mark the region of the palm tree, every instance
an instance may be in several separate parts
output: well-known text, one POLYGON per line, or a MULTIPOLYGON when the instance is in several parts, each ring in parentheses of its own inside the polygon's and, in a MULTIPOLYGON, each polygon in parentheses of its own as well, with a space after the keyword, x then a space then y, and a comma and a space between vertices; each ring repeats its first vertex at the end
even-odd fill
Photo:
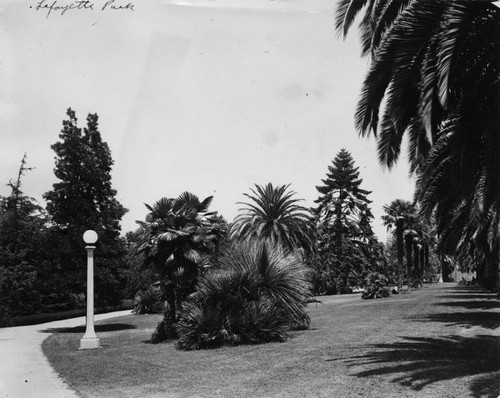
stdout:
POLYGON ((496 148, 483 148, 483 144, 475 142, 480 134, 471 135, 466 143, 467 149, 462 149, 459 134, 450 127, 447 134, 439 138, 427 159, 426 167, 417 180, 416 197, 421 205, 421 212, 426 217, 435 219, 437 233, 440 239, 440 252, 444 255, 458 255, 460 263, 464 265, 473 262, 478 264, 478 277, 488 288, 494 288, 498 282, 498 270, 494 273, 494 268, 499 260, 500 233, 498 228, 500 220, 498 196, 498 178, 488 177, 497 173, 498 163, 495 152, 500 144, 497 137, 496 148), (479 158, 479 162, 473 162, 474 157, 479 158))
MULTIPOLYGON (((435 216, 440 238, 451 251, 465 257, 472 251, 475 257, 484 259, 491 269, 499 261, 499 186, 498 175, 500 144, 498 130, 500 110, 499 104, 500 84, 500 10, 488 1, 404 0, 340 0, 337 16, 337 29, 345 36, 356 16, 365 9, 361 25, 364 54, 370 54, 372 62, 362 90, 362 95, 356 111, 356 127, 363 136, 372 133, 377 136, 379 160, 390 169, 399 158, 403 136, 407 134, 409 145, 408 150, 411 169, 419 177, 416 196, 428 217, 435 216), (487 239, 476 240, 481 235, 487 239)), ((498 271, 489 282, 493 285, 498 282, 498 271)))
POLYGON ((299 257, 294 254, 275 247, 269 248, 266 243, 258 241, 251 242, 245 241, 224 254, 218 267, 210 270, 200 278, 196 292, 190 296, 186 302, 178 323, 179 336, 178 347, 185 349, 196 349, 208 347, 215 347, 226 344, 232 345, 286 340, 290 328, 307 328, 311 322, 306 307, 311 297, 306 267, 299 257))
POLYGON ((292 251, 302 249, 307 253, 311 252, 313 245, 313 236, 310 211, 297 204, 301 200, 294 198, 295 192, 287 190, 291 184, 274 187, 271 182, 265 186, 255 185, 255 189, 250 189, 253 194, 243 194, 252 202, 238 202, 246 207, 240 209, 241 213, 235 219, 230 231, 230 237, 239 240, 260 240, 267 241, 284 249, 292 251))
POLYGON ((209 218, 214 213, 207 213, 213 197, 208 197, 200 202, 198 197, 188 192, 184 192, 177 198, 163 198, 151 205, 145 204, 149 211, 145 221, 137 221, 140 227, 136 241, 137 253, 144 253, 145 266, 154 266, 163 279, 166 299, 170 310, 169 316, 172 321, 176 319, 176 314, 180 309, 182 302, 187 295, 192 292, 197 277, 206 255, 210 254, 218 238, 218 225, 214 218, 209 218))
POLYGON ((408 287, 415 287, 417 286, 419 258, 416 246, 417 246, 419 239, 419 234, 417 230, 410 227, 404 231, 404 236, 406 255, 406 264, 408 283, 408 287))
POLYGON ((371 130, 376 135, 379 128, 379 157, 389 168, 399 157, 402 136, 406 132, 410 140, 410 159, 416 167, 420 157, 428 151, 442 122, 449 119, 451 112, 460 108, 463 100, 472 100, 481 107, 496 106, 498 94, 498 58, 499 44, 498 35, 499 9, 487 2, 407 0, 340 0, 337 14, 337 29, 345 36, 357 14, 365 7, 365 16, 362 21, 361 28, 364 41, 364 54, 372 54, 371 67, 364 84, 356 115, 356 124, 361 134, 368 134, 371 130), (385 97, 386 103, 382 117, 379 121, 380 106, 385 97))
MULTIPOLYGON (((402 278, 403 276, 403 261, 405 246, 405 231, 415 223, 415 207, 411 202, 397 199, 382 207, 386 214, 381 217, 384 225, 386 226, 388 230, 392 230, 396 238, 398 269, 398 288, 401 289, 403 282, 402 278)), ((411 266, 409 262, 406 264, 411 266)))

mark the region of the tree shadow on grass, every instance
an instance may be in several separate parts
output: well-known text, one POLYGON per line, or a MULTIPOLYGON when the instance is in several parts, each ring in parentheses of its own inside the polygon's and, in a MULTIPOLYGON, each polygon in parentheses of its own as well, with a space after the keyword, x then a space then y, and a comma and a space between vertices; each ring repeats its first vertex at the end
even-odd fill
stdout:
MULTIPOLYGON (((457 307, 461 307, 474 310, 478 309, 482 309, 486 310, 491 309, 500 309, 500 302, 491 300, 471 301, 465 301, 461 301, 445 302, 441 302, 435 305, 442 306, 457 307)), ((500 317, 500 312, 499 315, 500 317)))
POLYGON ((460 294, 464 293, 469 294, 472 292, 474 293, 491 294, 488 290, 483 287, 479 286, 454 286, 450 287, 444 289, 451 291, 449 292, 460 294))
POLYGON ((476 294, 472 294, 466 293, 461 292, 453 294, 453 291, 452 294, 442 295, 437 296, 441 299, 465 300, 469 300, 480 299, 484 300, 495 301, 500 304, 500 301, 497 299, 495 294, 487 293, 480 294, 480 293, 476 294))
POLYGON ((455 336, 436 338, 403 337, 404 341, 388 344, 370 345, 373 351, 350 359, 351 366, 362 366, 367 369, 354 374, 359 377, 370 377, 394 374, 396 377, 392 381, 406 387, 409 387, 416 391, 420 391, 427 385, 441 381, 465 377, 476 376, 470 386, 471 393, 475 397, 487 396, 496 398, 500 390, 500 378, 498 373, 500 369, 500 337, 488 335, 479 335, 472 337, 455 336))
POLYGON ((424 315, 419 317, 412 317, 411 320, 419 322, 440 322, 445 323, 449 326, 460 326, 468 328, 475 326, 479 326, 488 329, 495 329, 500 327, 500 313, 494 312, 476 311, 478 312, 460 312, 440 313, 424 315))
MULTIPOLYGON (((125 330, 136 329, 136 326, 131 324, 117 323, 109 323, 111 324, 95 325, 95 332, 109 332, 125 330)), ((86 330, 86 326, 76 326, 78 327, 54 328, 49 328, 42 331, 44 333, 85 333, 86 330)))

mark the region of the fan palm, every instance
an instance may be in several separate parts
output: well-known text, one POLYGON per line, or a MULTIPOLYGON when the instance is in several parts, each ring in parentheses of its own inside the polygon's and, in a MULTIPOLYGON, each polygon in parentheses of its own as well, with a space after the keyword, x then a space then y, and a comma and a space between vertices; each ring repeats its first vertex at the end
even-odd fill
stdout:
POLYGON ((311 297, 310 289, 305 266, 297 256, 274 247, 270 250, 265 242, 243 242, 235 246, 222 257, 220 266, 207 272, 199 281, 196 292, 189 297, 183 309, 177 327, 179 334, 178 347, 185 349, 195 349, 218 346, 226 344, 256 343, 266 341, 282 341, 287 338, 290 326, 305 328, 309 327, 310 319, 306 311, 306 306, 311 297))
POLYGON ((140 227, 136 241, 138 253, 144 253, 145 266, 154 266, 164 279, 166 290, 166 296, 170 309, 170 318, 174 319, 183 299, 191 292, 197 277, 199 268, 203 264, 204 256, 210 253, 217 239, 218 225, 209 216, 208 209, 213 197, 208 197, 201 202, 196 196, 188 192, 184 192, 177 198, 163 198, 151 205, 145 204, 150 212, 146 217, 146 221, 137 221, 140 227))
POLYGON ((290 185, 285 185, 274 187, 270 182, 265 186, 255 185, 255 189, 250 189, 252 194, 243 194, 252 202, 238 202, 246 207, 240 209, 241 213, 235 219, 230 231, 230 236, 238 240, 248 240, 257 239, 267 241, 282 248, 293 251, 302 248, 306 253, 312 251, 313 241, 313 234, 310 213, 308 209, 297 204, 301 200, 294 198, 295 192, 287 190, 290 185))

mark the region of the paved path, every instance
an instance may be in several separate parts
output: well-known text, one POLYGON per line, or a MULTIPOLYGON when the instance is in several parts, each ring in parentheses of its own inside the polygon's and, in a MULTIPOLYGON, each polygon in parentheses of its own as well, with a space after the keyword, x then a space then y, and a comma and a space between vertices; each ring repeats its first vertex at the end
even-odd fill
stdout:
MULTIPOLYGON (((67 386, 58 376, 49 364, 41 349, 42 342, 51 334, 43 331, 50 328, 73 327, 85 325, 85 317, 76 318, 28 326, 5 328, 0 328, 0 398, 72 398, 77 397, 76 393, 67 386)), ((131 314, 131 310, 95 315, 95 321, 131 314)))

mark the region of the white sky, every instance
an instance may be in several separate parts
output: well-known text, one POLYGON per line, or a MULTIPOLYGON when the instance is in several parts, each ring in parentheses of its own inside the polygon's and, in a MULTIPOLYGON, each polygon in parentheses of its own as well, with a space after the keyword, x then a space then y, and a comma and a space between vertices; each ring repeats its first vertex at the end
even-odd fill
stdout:
MULTIPOLYGON (((213 207, 231 222, 237 212, 238 202, 254 183, 289 184, 307 207, 319 196, 316 189, 338 151, 344 147, 352 154, 363 178, 363 188, 374 191, 370 196, 375 217, 374 230, 383 241, 387 236, 381 225, 382 206, 396 198, 411 199, 414 184, 407 179, 406 158, 392 172, 385 171, 378 165, 374 140, 359 138, 353 127, 354 110, 368 63, 360 57, 358 31, 353 30, 345 42, 339 39, 334 29, 335 0, 136 0, 133 10, 100 10, 106 1, 94 0, 94 10, 69 10, 65 13, 36 9, 40 0, 3 0, 0 4, 0 26, 2 30, 0 45, 0 194, 8 194, 7 182, 16 176, 24 151, 28 153, 28 166, 37 167, 24 178, 23 191, 43 203, 41 195, 51 189, 53 182, 54 154, 49 146, 57 141, 67 107, 73 107, 82 126, 89 111, 99 113, 102 138, 110 145, 114 161, 113 185, 121 202, 129 211, 122 221, 123 233, 135 229, 135 220, 143 220, 147 211, 142 203, 151 203, 164 196, 175 197, 187 189, 202 198, 214 194, 213 207)), ((59 6, 70 4, 70 0, 56 0, 59 6)), ((116 0, 114 5, 126 5, 128 1, 116 0)))

